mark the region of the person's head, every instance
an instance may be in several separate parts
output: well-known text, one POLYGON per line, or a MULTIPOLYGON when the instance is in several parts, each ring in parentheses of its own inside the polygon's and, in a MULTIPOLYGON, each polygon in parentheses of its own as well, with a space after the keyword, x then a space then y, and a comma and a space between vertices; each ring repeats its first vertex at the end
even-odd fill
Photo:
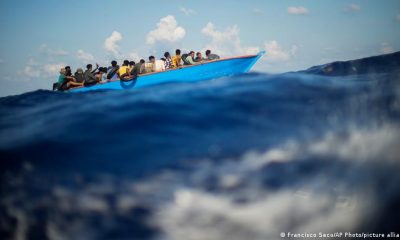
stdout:
POLYGON ((155 62, 155 57, 154 56, 150 56, 149 59, 150 62, 153 63, 155 62))
POLYGON ((65 68, 61 68, 59 73, 63 75, 67 74, 66 73, 66 69, 65 68))
POLYGON ((124 60, 123 62, 123 66, 128 66, 129 64, 129 60, 124 60))
POLYGON ((105 67, 100 67, 99 69, 99 73, 107 73, 107 68, 105 67))
POLYGON ((170 58, 171 57, 169 52, 165 52, 164 55, 165 58, 170 58))
POLYGON ((70 66, 66 66, 65 69, 67 71, 71 70, 71 67, 70 66))
POLYGON ((181 54, 181 50, 180 49, 176 49, 175 53, 177 54, 175 55, 180 55, 181 54))
POLYGON ((144 64, 145 62, 144 58, 143 60, 142 58, 140 61, 141 64, 144 64))
POLYGON ((190 51, 189 54, 190 55, 191 55, 193 59, 195 52, 194 51, 190 51))
POLYGON ((92 64, 87 64, 86 66, 87 70, 91 70, 92 68, 92 64))
POLYGON ((211 54, 211 50, 206 50, 205 54, 206 52, 206 56, 209 56, 207 55, 211 54))
POLYGON ((196 55, 197 58, 201 59, 202 58, 202 54, 199 52, 197 52, 196 55))
POLYGON ((83 74, 83 69, 81 68, 77 68, 76 72, 80 74, 83 74))
POLYGON ((114 67, 118 66, 117 65, 117 61, 113 60, 112 62, 111 60, 111 65, 114 67))
POLYGON ((135 62, 134 61, 130 61, 129 64, 129 66, 134 66, 135 64, 135 62))

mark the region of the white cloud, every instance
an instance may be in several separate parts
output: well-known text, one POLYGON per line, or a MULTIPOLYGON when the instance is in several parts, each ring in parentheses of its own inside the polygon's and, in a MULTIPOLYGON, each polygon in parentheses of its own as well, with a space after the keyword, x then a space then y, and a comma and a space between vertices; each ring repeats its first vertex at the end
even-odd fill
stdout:
POLYGON ((300 15, 305 15, 309 14, 309 10, 307 8, 300 6, 296 7, 294 6, 290 6, 292 7, 288 7, 287 11, 289 14, 300 15))
POLYGON ((386 43, 382 43, 381 48, 381 53, 386 54, 393 53, 394 51, 393 47, 386 43))
POLYGON ((192 9, 189 9, 184 7, 180 7, 179 10, 184 13, 184 14, 188 16, 197 14, 197 12, 192 9))
POLYGON ((81 49, 80 48, 77 52, 77 58, 84 62, 90 62, 94 60, 94 58, 92 54, 88 53, 81 49))
POLYGON ((350 12, 356 12, 361 10, 361 6, 357 4, 351 3, 353 4, 351 4, 347 6, 346 5, 345 11, 350 12))
POLYGON ((47 55, 52 56, 64 56, 68 55, 68 52, 62 49, 53 49, 49 48, 46 44, 42 44, 39 48, 39 51, 47 55))
POLYGON ((147 41, 146 39, 147 44, 154 44, 157 42, 165 42, 169 43, 176 42, 184 38, 184 37, 186 33, 184 28, 180 26, 178 26, 178 24, 174 16, 170 15, 160 19, 159 23, 157 24, 157 28, 149 32, 147 36, 147 41))
POLYGON ((129 59, 136 61, 134 62, 136 62, 140 60, 141 59, 140 55, 136 52, 132 52, 128 55, 129 59))
POLYGON ((296 53, 298 48, 297 45, 292 45, 291 49, 290 50, 286 50, 282 49, 281 45, 275 40, 273 40, 265 43, 264 45, 266 53, 266 59, 270 62, 282 62, 289 61, 296 53))
POLYGON ((67 65, 64 63, 53 63, 51 64, 47 64, 43 65, 42 69, 42 76, 47 77, 54 77, 58 75, 61 68, 65 67, 67 65))
POLYGON ((264 13, 261 9, 255 8, 253 8, 252 11, 254 14, 259 15, 263 15, 264 13))
POLYGON ((30 58, 27 63, 21 71, 19 71, 19 75, 21 75, 27 78, 27 79, 38 78, 46 78, 55 77, 58 75, 61 68, 66 66, 66 64, 62 62, 56 63, 41 64, 36 61, 35 59, 31 58, 30 58))
POLYGON ((104 47, 106 50, 107 51, 115 55, 119 55, 119 50, 118 52, 119 45, 118 47, 118 42, 122 40, 122 34, 117 31, 113 31, 111 35, 107 38, 106 39, 104 43, 104 47))
POLYGON ((239 36, 239 28, 235 25, 227 27, 224 31, 218 31, 212 22, 209 22, 202 30, 203 34, 211 38, 211 43, 206 45, 205 49, 210 49, 214 52, 220 54, 226 55, 245 54, 254 54, 259 51, 259 47, 245 47, 241 46, 241 42, 239 36))

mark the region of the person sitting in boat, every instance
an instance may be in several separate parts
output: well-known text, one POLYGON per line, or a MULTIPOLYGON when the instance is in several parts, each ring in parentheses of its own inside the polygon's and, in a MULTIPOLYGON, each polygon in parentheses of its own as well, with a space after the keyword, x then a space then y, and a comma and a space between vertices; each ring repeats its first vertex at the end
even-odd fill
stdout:
POLYGON ((142 59, 136 64, 135 63, 135 68, 137 72, 137 74, 141 74, 144 73, 145 61, 146 60, 142 59))
POLYGON ((143 65, 145 65, 144 69, 144 73, 149 73, 154 71, 154 69, 155 57, 153 56, 149 56, 149 62, 147 62, 143 65))
POLYGON ((161 58, 162 59, 156 60, 154 61, 153 70, 155 72, 164 71, 165 69, 165 59, 161 58))
POLYGON ((180 49, 176 49, 176 52, 175 50, 176 55, 172 57, 172 62, 173 68, 177 68, 182 66, 181 61, 181 51, 180 49))
POLYGON ((212 50, 206 50, 205 55, 206 53, 207 60, 215 60, 220 59, 220 56, 216 54, 212 54, 211 51, 212 50))
POLYGON ((125 80, 129 79, 129 74, 130 76, 129 71, 130 73, 129 68, 129 62, 128 60, 124 60, 122 65, 119 69, 118 71, 118 75, 121 80, 125 80))
POLYGON ((194 57, 195 53, 194 51, 191 51, 187 54, 183 54, 182 56, 182 60, 184 63, 184 65, 193 65, 198 64, 198 63, 194 61, 194 57))
POLYGON ((112 62, 111 60, 111 66, 108 67, 107 72, 106 78, 108 82, 109 81, 113 79, 116 79, 117 77, 117 73, 119 69, 119 66, 117 65, 117 61, 113 60, 112 62))
POLYGON ((106 80, 105 78, 103 79, 104 74, 108 73, 107 72, 107 68, 105 67, 100 67, 96 73, 95 76, 97 80, 98 78, 98 82, 103 82, 101 81, 106 80))
POLYGON ((70 66, 66 66, 65 68, 66 72, 65 76, 70 77, 72 77, 72 71, 70 66))
POLYGON ((84 73, 82 68, 77 68, 76 73, 75 71, 74 77, 76 82, 79 83, 83 84, 84 82, 84 73))
POLYGON ((96 69, 93 70, 92 68, 92 64, 87 64, 86 68, 88 69, 84 72, 84 80, 85 78, 84 84, 85 86, 92 85, 93 85, 102 80, 97 78, 96 79, 95 73, 99 66, 96 62, 96 69))
POLYGON ((203 62, 204 59, 203 58, 201 52, 197 52, 196 55, 195 59, 194 60, 194 61, 200 63, 198 62, 203 62))
POLYGON ((134 61, 130 61, 129 64, 129 72, 131 72, 135 66, 136 63, 134 61))
POLYGON ((173 68, 173 65, 171 56, 169 52, 165 52, 164 54, 165 60, 165 69, 169 69, 173 68))
MULTIPOLYGON (((60 73, 56 89, 60 91, 64 91, 67 90, 72 87, 78 86, 82 86, 82 83, 76 83, 74 77, 70 76, 66 76, 67 72, 65 68, 61 68, 59 73, 60 73)), ((53 87, 54 89, 54 86, 53 87)))

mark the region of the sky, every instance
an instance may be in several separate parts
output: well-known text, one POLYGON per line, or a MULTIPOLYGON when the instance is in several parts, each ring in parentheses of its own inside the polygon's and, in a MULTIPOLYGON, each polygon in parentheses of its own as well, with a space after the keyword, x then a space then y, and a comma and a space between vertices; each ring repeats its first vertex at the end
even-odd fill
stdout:
POLYGON ((60 68, 67 65, 71 66, 73 71, 89 63, 107 66, 111 60, 138 60, 153 55, 160 59, 164 51, 174 52, 176 48, 186 50, 203 51, 209 49, 223 57, 252 54, 265 49, 266 54, 254 67, 255 71, 273 73, 300 70, 313 66, 339 60, 347 60, 400 51, 400 0, 249 0, 245 1, 225 0, 159 0, 148 1, 122 0, 0 0, 0 96, 14 95, 38 89, 49 89, 57 79, 60 68))

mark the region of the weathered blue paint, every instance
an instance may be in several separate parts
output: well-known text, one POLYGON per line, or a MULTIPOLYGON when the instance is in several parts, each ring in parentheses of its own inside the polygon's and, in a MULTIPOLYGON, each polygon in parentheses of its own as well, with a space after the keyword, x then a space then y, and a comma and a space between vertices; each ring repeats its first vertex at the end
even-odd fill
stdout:
POLYGON ((197 65, 185 66, 181 68, 146 74, 138 76, 136 80, 123 82, 125 81, 115 80, 110 82, 102 83, 88 87, 81 87, 69 90, 69 92, 82 92, 94 90, 106 90, 111 89, 118 90, 143 87, 162 83, 173 82, 189 82, 213 79, 226 76, 230 76, 248 72, 256 62, 265 52, 263 51, 256 55, 252 55, 230 58, 207 62, 197 65))

